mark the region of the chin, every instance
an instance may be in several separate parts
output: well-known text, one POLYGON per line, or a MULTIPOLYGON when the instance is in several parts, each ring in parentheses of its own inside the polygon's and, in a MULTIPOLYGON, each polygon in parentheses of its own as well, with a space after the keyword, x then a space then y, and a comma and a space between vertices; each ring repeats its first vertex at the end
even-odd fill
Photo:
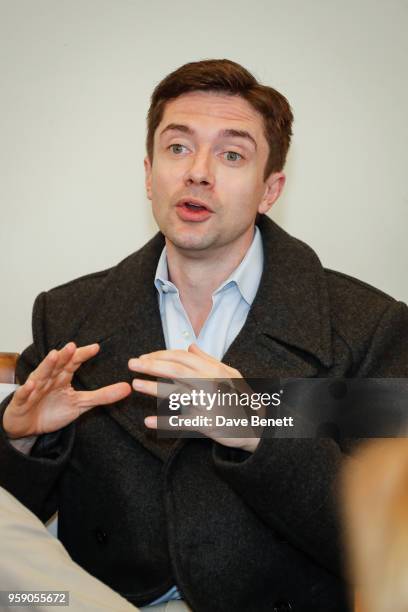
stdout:
POLYGON ((168 232, 161 230, 167 239, 176 247, 181 250, 200 251, 207 249, 214 245, 216 237, 208 235, 200 235, 192 233, 171 231, 168 232))
POLYGON ((176 247, 182 250, 197 251, 202 251, 207 249, 212 246, 212 241, 209 241, 202 238, 198 239, 198 238, 185 237, 187 238, 176 237, 176 239, 168 238, 176 247))

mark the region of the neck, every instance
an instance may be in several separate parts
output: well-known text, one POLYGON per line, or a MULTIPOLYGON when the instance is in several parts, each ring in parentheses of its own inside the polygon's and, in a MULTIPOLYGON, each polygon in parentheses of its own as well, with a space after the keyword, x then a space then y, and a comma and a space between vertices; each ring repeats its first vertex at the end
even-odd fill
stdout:
POLYGON ((233 245, 229 244, 207 251, 203 250, 197 258, 197 252, 190 253, 177 247, 166 238, 166 247, 169 278, 178 288, 181 301, 188 315, 197 337, 212 307, 212 294, 231 274, 238 266, 245 256, 252 242, 254 235, 254 225, 236 241, 233 245))

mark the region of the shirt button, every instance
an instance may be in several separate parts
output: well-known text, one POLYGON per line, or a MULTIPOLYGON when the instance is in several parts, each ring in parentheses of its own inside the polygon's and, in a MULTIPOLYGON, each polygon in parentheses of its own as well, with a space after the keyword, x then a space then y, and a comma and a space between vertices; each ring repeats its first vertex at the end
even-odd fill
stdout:
POLYGON ((162 289, 163 293, 168 293, 169 291, 169 287, 167 285, 163 285, 162 289))
POLYGON ((182 334, 185 338, 189 338, 190 337, 190 333, 186 330, 182 332, 182 334))

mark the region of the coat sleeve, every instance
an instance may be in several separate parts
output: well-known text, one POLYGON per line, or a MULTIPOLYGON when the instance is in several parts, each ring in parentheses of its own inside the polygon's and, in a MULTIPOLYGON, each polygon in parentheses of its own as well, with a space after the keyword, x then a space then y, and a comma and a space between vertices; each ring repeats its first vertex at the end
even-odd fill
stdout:
MULTIPOLYGON (((39 436, 29 456, 15 449, 8 439, 3 428, 3 414, 13 396, 8 396, 0 406, 0 485, 6 489, 40 518, 44 522, 52 516, 57 509, 57 486, 58 480, 68 460, 73 444, 75 425, 72 424, 55 433, 39 436)), ((33 310, 33 343, 23 352, 18 360, 16 373, 19 383, 24 383, 29 375, 41 362, 52 347, 47 347, 46 326, 46 293, 42 293, 36 299, 33 310)))
MULTIPOLYGON (((343 573, 344 565, 342 548, 340 502, 338 494, 337 478, 345 456, 353 447, 345 442, 342 448, 331 438, 309 439, 283 439, 263 438, 253 454, 214 443, 213 454, 215 469, 246 502, 261 519, 294 546, 334 573, 343 573)), ((408 378, 408 307, 403 303, 393 302, 380 319, 368 343, 368 348, 362 360, 355 368, 355 376, 371 378, 385 377, 408 378)))

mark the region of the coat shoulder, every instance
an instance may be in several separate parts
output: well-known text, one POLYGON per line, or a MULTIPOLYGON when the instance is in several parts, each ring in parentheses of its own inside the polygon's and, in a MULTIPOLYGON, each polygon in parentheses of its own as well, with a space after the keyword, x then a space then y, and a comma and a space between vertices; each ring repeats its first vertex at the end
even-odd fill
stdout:
POLYGON ((111 279, 114 275, 131 274, 133 269, 137 266, 140 260, 141 249, 131 254, 115 265, 109 268, 84 275, 54 287, 44 292, 49 300, 56 302, 63 302, 67 300, 74 302, 79 300, 82 306, 97 296, 99 292, 104 286, 107 279, 111 279))
POLYGON ((97 290, 101 284, 108 275, 116 266, 103 270, 81 276, 64 283, 51 288, 44 293, 54 298, 59 299, 80 293, 84 293, 86 295, 93 290, 97 290))
POLYGON ((137 263, 137 253, 133 253, 115 266, 78 277, 41 293, 36 299, 33 310, 33 331, 45 325, 50 346, 54 346, 73 337, 84 321, 96 310, 107 288, 111 286, 116 276, 120 275, 123 270, 137 263))
POLYGON ((113 267, 108 269, 99 271, 76 278, 43 292, 39 297, 42 297, 45 302, 46 313, 52 313, 53 317, 61 316, 65 320, 67 316, 72 320, 87 309, 91 305, 102 288, 107 278, 116 267, 113 267))
POLYGON ((368 342, 387 311, 398 304, 397 300, 375 287, 358 279, 343 273, 325 268, 332 328, 349 346, 368 342))
POLYGON ((357 278, 341 272, 326 268, 325 269, 326 277, 328 281, 329 287, 333 296, 341 294, 342 299, 349 294, 353 300, 364 300, 369 299, 379 304, 390 304, 396 301, 393 297, 374 286, 357 278))

